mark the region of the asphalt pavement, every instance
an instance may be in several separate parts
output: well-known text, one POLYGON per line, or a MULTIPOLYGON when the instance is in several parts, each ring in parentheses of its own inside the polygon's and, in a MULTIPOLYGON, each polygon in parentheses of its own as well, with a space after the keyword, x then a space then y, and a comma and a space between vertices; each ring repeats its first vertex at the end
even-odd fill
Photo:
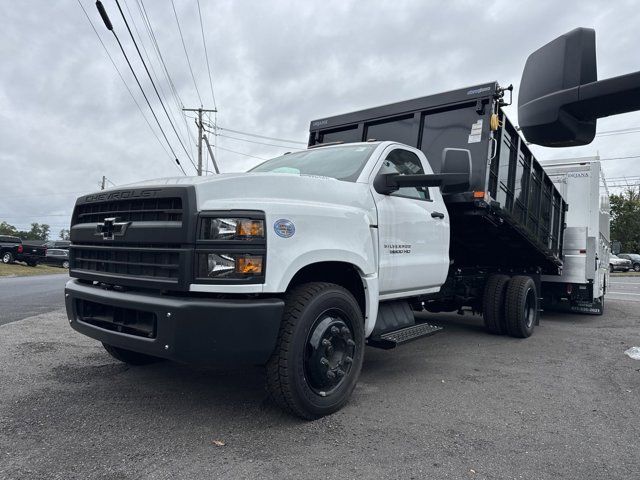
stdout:
POLYGON ((188 479, 299 478, 346 479, 356 478, 477 479, 633 479, 640 470, 640 362, 623 354, 630 346, 640 346, 640 306, 633 294, 640 294, 635 280, 612 284, 604 316, 547 313, 531 338, 524 340, 486 335, 477 316, 429 315, 430 320, 445 327, 442 333, 387 351, 367 348, 361 379, 349 404, 341 412, 311 423, 287 416, 271 404, 263 387, 264 373, 260 367, 229 370, 197 368, 165 362, 143 367, 127 367, 108 356, 98 343, 70 330, 63 310, 0 325, 0 479, 188 479))
POLYGON ((64 308, 64 285, 69 278, 68 273, 63 274, 20 277, 0 277, 0 325, 58 309, 64 308))

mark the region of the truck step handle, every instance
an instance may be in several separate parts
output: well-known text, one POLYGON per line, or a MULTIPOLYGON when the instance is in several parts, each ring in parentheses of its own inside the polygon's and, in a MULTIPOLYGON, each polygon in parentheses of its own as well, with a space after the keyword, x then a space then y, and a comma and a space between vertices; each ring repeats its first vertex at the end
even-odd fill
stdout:
POLYGON ((444 213, 434 211, 434 212, 431 213, 431 215, 433 218, 437 218, 442 219, 445 217, 444 213))
POLYGON ((442 327, 437 326, 426 323, 418 323, 418 324, 400 329, 395 331, 389 332, 371 338, 366 342, 370 346, 385 349, 390 349, 394 348, 398 345, 423 337, 432 335, 442 330, 442 327))

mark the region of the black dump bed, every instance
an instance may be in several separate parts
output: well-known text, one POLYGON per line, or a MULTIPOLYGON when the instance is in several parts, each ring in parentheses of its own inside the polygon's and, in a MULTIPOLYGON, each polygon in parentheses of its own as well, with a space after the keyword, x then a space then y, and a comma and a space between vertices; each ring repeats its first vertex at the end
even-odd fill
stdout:
POLYGON ((450 213, 452 226, 450 254, 455 266, 462 268, 472 267, 532 269, 555 275, 562 264, 561 254, 566 204, 558 191, 500 107, 503 93, 496 82, 476 86, 312 121, 310 127, 309 146, 326 143, 394 140, 417 148, 424 152, 435 173, 441 173, 443 149, 448 148, 469 149, 472 157, 470 191, 444 196, 450 213))

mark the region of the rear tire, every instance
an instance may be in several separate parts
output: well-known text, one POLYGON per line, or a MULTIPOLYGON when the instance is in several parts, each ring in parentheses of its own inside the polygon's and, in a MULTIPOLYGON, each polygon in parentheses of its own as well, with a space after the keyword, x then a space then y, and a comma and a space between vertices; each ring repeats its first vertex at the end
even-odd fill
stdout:
POLYGON ((538 320, 539 299, 535 283, 531 277, 525 276, 513 276, 508 285, 506 294, 505 311, 507 332, 510 336, 518 338, 526 338, 531 335, 538 320))
POLYGON ((640 264, 635 264, 633 268, 634 271, 636 272, 640 272, 640 264))
POLYGON ((342 408, 348 401, 359 377, 364 355, 364 320, 359 305, 351 293, 344 288, 335 284, 314 282, 295 287, 285 298, 285 309, 275 350, 267 365, 267 388, 276 404, 286 411, 304 419, 311 420, 333 413, 342 408))
POLYGON ((497 335, 502 335, 506 333, 505 306, 505 295, 510 278, 508 275, 495 274, 490 276, 486 283, 483 298, 483 316, 485 326, 488 332, 497 335))
POLYGON ((31 261, 27 261, 29 262, 26 262, 28 266, 32 267, 36 267, 38 265, 37 262, 31 261))
POLYGON ((12 253, 10 252, 5 252, 2 256, 2 263, 6 264, 10 264, 14 262, 14 257, 12 253))
POLYGON ((158 362, 163 359, 156 357, 124 349, 104 343, 103 344, 104 349, 115 359, 130 365, 145 365, 158 362))

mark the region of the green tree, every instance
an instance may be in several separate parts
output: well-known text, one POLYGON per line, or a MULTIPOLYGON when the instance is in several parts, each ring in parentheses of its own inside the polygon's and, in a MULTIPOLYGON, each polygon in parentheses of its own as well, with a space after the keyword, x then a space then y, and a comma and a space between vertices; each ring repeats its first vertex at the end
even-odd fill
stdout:
POLYGON ((611 239, 616 240, 621 242, 621 252, 627 252, 636 253, 640 252, 640 189, 633 188, 629 188, 619 195, 610 195, 611 213, 611 239))
POLYGON ((1 221, 3 222, 0 222, 0 235, 7 235, 16 236, 18 235, 18 231, 14 226, 9 224, 5 221, 1 221))
POLYGON ((59 233, 59 238, 66 241, 70 240, 70 230, 68 229, 61 229, 59 233))

